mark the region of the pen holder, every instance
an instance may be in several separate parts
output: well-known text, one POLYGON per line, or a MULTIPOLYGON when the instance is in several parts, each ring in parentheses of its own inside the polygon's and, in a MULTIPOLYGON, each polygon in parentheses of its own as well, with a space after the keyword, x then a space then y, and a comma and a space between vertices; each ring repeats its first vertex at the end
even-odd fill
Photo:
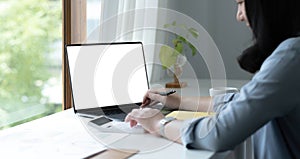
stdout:
POLYGON ((187 83, 185 82, 179 82, 179 81, 175 74, 174 75, 174 82, 172 82, 166 83, 166 88, 182 88, 187 86, 187 83))
POLYGON ((166 83, 166 86, 164 87, 169 88, 182 88, 187 86, 187 83, 185 82, 180 82, 178 78, 179 77, 181 76, 183 71, 182 66, 181 66, 177 64, 176 64, 171 68, 173 69, 168 69, 167 72, 168 75, 172 77, 173 77, 174 81, 172 82, 166 83))

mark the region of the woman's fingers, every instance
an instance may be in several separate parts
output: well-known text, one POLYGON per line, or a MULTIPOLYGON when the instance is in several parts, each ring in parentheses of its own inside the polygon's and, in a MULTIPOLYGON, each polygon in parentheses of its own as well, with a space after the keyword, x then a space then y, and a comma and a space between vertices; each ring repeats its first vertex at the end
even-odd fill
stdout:
POLYGON ((148 99, 143 100, 142 105, 140 107, 142 108, 149 105, 151 103, 151 99, 150 98, 146 98, 148 99))
POLYGON ((153 97, 153 95, 158 95, 158 91, 148 90, 144 97, 143 96, 143 100, 142 103, 141 108, 143 108, 147 106, 151 106, 160 102, 161 101, 157 100, 156 101, 157 97, 153 97))
POLYGON ((137 121, 133 118, 135 117, 130 114, 132 113, 130 113, 126 116, 125 121, 125 122, 129 122, 131 128, 132 127, 133 127, 137 125, 137 121))
POLYGON ((158 126, 157 126, 160 120, 164 118, 163 114, 160 111, 160 110, 148 108, 143 108, 145 109, 134 109, 126 116, 125 121, 125 122, 129 122, 129 123, 131 127, 135 126, 139 123, 146 131, 151 133, 153 134, 157 134, 158 130, 158 126))
POLYGON ((159 103, 158 101, 152 101, 152 102, 147 105, 149 106, 153 106, 159 103))
POLYGON ((160 103, 165 104, 166 103, 166 99, 167 97, 159 95, 161 94, 153 93, 149 93, 149 97, 152 101, 157 102, 152 104, 155 104, 160 103))
POLYGON ((130 127, 133 127, 137 125, 137 121, 133 120, 130 120, 130 127))

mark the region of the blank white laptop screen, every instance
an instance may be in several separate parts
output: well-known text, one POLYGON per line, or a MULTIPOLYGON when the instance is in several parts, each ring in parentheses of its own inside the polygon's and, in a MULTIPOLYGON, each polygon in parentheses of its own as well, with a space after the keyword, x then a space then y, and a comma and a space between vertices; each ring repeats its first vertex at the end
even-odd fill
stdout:
POLYGON ((90 108, 111 106, 135 103, 138 103, 142 101, 144 95, 149 88, 146 70, 142 43, 138 42, 130 42, 128 43, 96 44, 92 44, 70 45, 66 47, 71 79, 71 84, 74 104, 77 110, 90 108))

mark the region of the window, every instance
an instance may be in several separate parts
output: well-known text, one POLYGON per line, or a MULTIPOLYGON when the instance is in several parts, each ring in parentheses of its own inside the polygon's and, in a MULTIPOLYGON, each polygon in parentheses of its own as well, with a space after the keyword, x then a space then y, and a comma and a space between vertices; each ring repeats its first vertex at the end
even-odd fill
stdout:
MULTIPOLYGON (((159 8, 159 0, 141 0, 137 1, 127 0, 64 0, 63 6, 64 10, 64 44, 81 43, 109 42, 116 41, 142 41, 145 46, 150 45, 144 48, 147 55, 145 60, 152 62, 154 57, 155 48, 154 44, 156 39, 156 31, 149 30, 147 23, 153 23, 153 25, 157 25, 158 12, 154 15, 152 14, 151 9, 147 11, 148 8, 159 8), (144 17, 148 17, 150 14, 152 17, 150 22, 148 18, 146 22, 144 17), (141 25, 145 27, 141 30, 140 30, 141 25), (135 27, 139 29, 135 30, 135 27), (124 36, 119 37, 120 35, 124 36)), ((63 60, 63 66, 64 100, 63 104, 65 110, 72 107, 72 102, 70 84, 68 73, 68 69, 65 60, 63 60)), ((148 66, 149 70, 150 74, 152 74, 152 68, 148 66)))
MULTIPOLYGON (((94 29, 98 28, 100 23, 101 4, 102 0, 64 0, 63 3, 64 12, 63 18, 64 16, 63 32, 64 30, 64 45, 69 44, 77 43, 94 42, 98 40, 98 37, 95 33, 95 37, 92 37, 94 29), (87 41, 87 35, 90 35, 90 41, 87 41)), ((63 78, 64 88, 64 98, 63 109, 67 109, 72 107, 72 101, 70 85, 68 70, 65 59, 63 59, 63 70, 64 74, 63 78)))
POLYGON ((97 37, 100 35, 96 35, 93 38, 95 31, 100 24, 101 12, 101 0, 87 0, 87 11, 86 15, 87 23, 87 31, 86 29, 87 35, 89 40, 96 41, 100 38, 97 37))
POLYGON ((0 129, 2 129, 16 125, 41 117, 60 111, 62 108, 62 64, 61 54, 62 50, 62 2, 59 0, 0 0, 0 15, 1 19, 0 24, 0 98, 0 129))

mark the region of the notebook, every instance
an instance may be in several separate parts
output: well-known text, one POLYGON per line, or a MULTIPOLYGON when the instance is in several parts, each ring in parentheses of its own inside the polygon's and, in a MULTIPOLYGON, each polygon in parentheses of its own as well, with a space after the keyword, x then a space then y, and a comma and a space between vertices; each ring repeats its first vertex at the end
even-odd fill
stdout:
POLYGON ((123 121, 127 113, 131 112, 131 110, 140 106, 144 95, 149 88, 149 84, 147 74, 143 46, 141 42, 119 42, 115 43, 106 43, 84 44, 76 44, 66 45, 65 56, 69 70, 71 85, 74 113, 88 117, 95 117, 105 115, 111 118, 123 121))
POLYGON ((173 117, 179 120, 183 120, 192 119, 203 117, 214 115, 214 113, 210 112, 212 113, 206 112, 197 112, 189 111, 185 111, 179 110, 181 111, 174 111, 170 113, 167 115, 165 116, 168 117, 173 117))

